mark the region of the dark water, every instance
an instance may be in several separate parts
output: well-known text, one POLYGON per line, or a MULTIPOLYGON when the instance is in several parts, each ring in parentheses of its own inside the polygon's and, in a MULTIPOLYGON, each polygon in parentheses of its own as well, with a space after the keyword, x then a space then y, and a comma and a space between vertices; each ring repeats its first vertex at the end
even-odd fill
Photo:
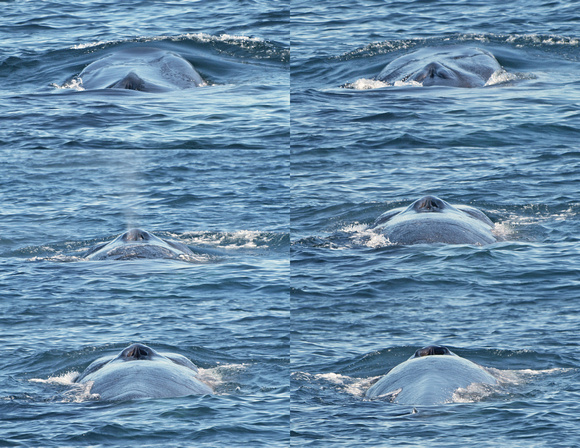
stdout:
POLYGON ((486 446, 565 447, 578 445, 580 245, 580 146, 580 53, 578 35, 579 6, 573 1, 457 2, 333 2, 222 0, 207 2, 2 2, 0 64, 0 310, 0 446, 486 446), (116 353, 134 341, 189 357, 200 368, 202 379, 213 387, 215 395, 114 403, 97 400, 86 388, 74 387, 73 380, 93 359, 116 353), (428 344, 440 344, 481 365, 499 380, 497 386, 460 389, 449 403, 437 406, 399 405, 385 399, 367 400, 363 394, 375 380, 428 344), (488 246, 442 245, 395 246, 369 227, 382 212, 406 205, 427 193, 482 209, 491 219, 498 242, 488 246), (206 86, 162 94, 129 91, 83 90, 77 76, 90 63, 116 51, 154 47, 180 54, 200 72, 206 86), (420 48, 452 46, 480 47, 492 53, 506 72, 482 88, 387 86, 374 79, 391 60, 420 48), (188 262, 182 260, 86 261, 83 252, 136 226, 216 255, 188 262))

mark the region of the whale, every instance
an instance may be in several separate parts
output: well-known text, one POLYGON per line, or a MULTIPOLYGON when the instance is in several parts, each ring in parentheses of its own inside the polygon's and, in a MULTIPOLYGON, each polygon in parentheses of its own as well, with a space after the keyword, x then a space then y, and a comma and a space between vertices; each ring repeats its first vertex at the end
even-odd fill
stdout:
POLYGON ((435 196, 428 195, 417 200, 407 207, 395 208, 380 215, 370 227, 383 234, 391 244, 402 245, 407 245, 431 243, 486 245, 496 242, 496 238, 492 233, 493 223, 483 212, 473 207, 462 205, 453 205, 435 196))
POLYGON ((191 64, 178 54, 160 49, 147 47, 139 47, 122 49, 111 53, 85 67, 79 75, 81 81, 80 85, 86 90, 101 89, 127 89, 137 91, 160 93, 197 87, 204 84, 203 79, 191 64))
POLYGON ((129 346, 116 355, 101 357, 90 364, 76 379, 75 383, 90 385, 90 394, 97 394, 101 400, 112 401, 120 401, 150 398, 168 398, 192 395, 208 395, 213 394, 212 388, 198 379, 198 369, 187 357, 174 353, 160 353, 145 345, 137 343, 129 346))
POLYGON ((365 393, 365 397, 371 399, 386 399, 394 403, 409 405, 419 405, 428 406, 445 404, 453 401, 453 396, 459 388, 464 389, 471 385, 478 384, 492 386, 497 384, 497 379, 476 363, 456 355, 447 348, 442 346, 428 346, 416 351, 412 357, 392 369, 369 388, 365 393))
POLYGON ((112 241, 99 244, 94 246, 84 253, 82 257, 91 260, 123 260, 146 259, 178 259, 185 258, 196 255, 189 247, 182 243, 167 239, 162 239, 147 231, 138 228, 134 228, 120 235, 112 241))
POLYGON ((480 48, 461 46, 437 47, 426 47, 397 58, 388 64, 380 73, 376 79, 391 84, 398 82, 407 83, 417 83, 423 86, 443 86, 472 88, 484 86, 494 73, 503 69, 495 57, 488 51, 480 48))

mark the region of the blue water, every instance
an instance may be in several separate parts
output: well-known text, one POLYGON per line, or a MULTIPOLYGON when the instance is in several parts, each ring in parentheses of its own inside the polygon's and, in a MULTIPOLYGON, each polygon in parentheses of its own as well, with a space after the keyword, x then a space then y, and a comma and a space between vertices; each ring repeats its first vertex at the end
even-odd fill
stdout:
POLYGON ((580 76, 579 6, 574 1, 334 2, 278 1, 60 2, 2 2, 0 21, 0 205, 0 446, 345 446, 501 446, 550 447, 578 445, 579 382, 580 210, 580 76), (98 357, 116 353, 134 341, 191 358, 215 395, 108 403, 73 385, 74 377, 98 357), (443 406, 413 406, 363 398, 370 385, 421 347, 438 343, 481 365, 499 379, 497 387, 462 390, 443 406), (432 245, 397 247, 369 228, 377 216, 392 208, 404 206, 427 193, 482 209, 491 219, 498 242, 485 247, 432 245), (207 86, 164 94, 128 91, 82 90, 77 77, 88 64, 120 49, 157 47, 180 54, 197 68, 207 86), (477 46, 493 53, 508 75, 483 88, 383 86, 374 79, 388 62, 416 49, 452 45, 477 46), (218 255, 199 260, 86 261, 82 256, 86 249, 115 237, 133 226, 218 255))
POLYGON ((4 151, 2 155, 2 211, 3 234, 0 240, 1 341, 0 408, 2 445, 45 446, 131 445, 204 446, 241 443, 250 446, 284 446, 288 445, 289 379, 289 313, 288 152, 169 151, 4 151), (158 350, 184 354, 202 369, 203 377, 214 387, 215 395, 210 396, 114 403, 99 402, 70 387, 75 375, 100 356, 117 353, 133 342, 142 342, 158 350), (86 249, 137 225, 159 235, 220 254, 198 263, 177 260, 87 261, 81 257, 86 249), (256 162, 263 168, 256 174, 256 162))
POLYGON ((577 189, 580 184, 580 51, 578 37, 579 6, 574 2, 517 1, 513 2, 310 2, 292 1, 291 120, 291 439, 294 446, 427 446, 456 447, 475 446, 577 446, 580 442, 578 419, 579 374, 580 212, 577 189), (460 391, 448 404, 430 407, 400 405, 384 400, 365 400, 364 393, 372 383, 412 355, 417 348, 432 344, 442 345, 490 370, 499 380, 498 387, 460 391), (492 219, 498 242, 487 247, 431 245, 396 247, 368 227, 382 212, 406 205, 426 194, 434 194, 450 202, 478 207, 492 219), (492 52, 511 77, 481 89, 376 85, 373 80, 391 60, 417 49, 449 45, 475 46, 492 52))
POLYGON ((286 149, 289 141, 289 2, 242 2, 235 4, 225 1, 211 1, 211 6, 186 1, 166 2, 147 1, 126 3, 97 1, 79 2, 4 2, 0 22, 0 37, 4 43, 0 52, 1 101, 5 109, 0 122, 0 146, 12 149, 190 149, 286 149), (74 80, 87 65, 117 50, 139 47, 155 47, 177 53, 192 63, 207 83, 206 87, 159 95, 145 95, 139 92, 77 91, 74 80))

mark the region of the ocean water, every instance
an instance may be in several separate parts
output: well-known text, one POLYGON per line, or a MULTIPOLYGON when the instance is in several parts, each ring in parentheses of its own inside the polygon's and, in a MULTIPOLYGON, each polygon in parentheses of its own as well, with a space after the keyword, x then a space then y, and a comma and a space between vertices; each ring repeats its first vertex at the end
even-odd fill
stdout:
POLYGON ((289 139, 289 5, 288 1, 254 2, 212 1, 210 5, 185 0, 172 2, 145 1, 128 3, 102 1, 76 2, 3 2, 0 35, 4 44, 0 52, 1 100, 5 110, 1 119, 0 146, 12 149, 225 149, 287 149, 289 139), (158 95, 149 95, 135 91, 83 90, 77 77, 87 65, 119 50, 152 47, 177 53, 194 65, 207 86, 158 95))
POLYGON ((234 154, 228 151, 2 151, 2 224, 0 270, 2 360, 0 370, 0 429, 2 446, 216 446, 225 445, 287 446, 289 410, 289 235, 288 224, 289 160, 287 151, 246 151, 234 154), (159 351, 179 353, 191 359, 201 370, 202 378, 214 388, 213 396, 107 403, 91 397, 90 390, 74 387, 73 379, 96 358, 117 353, 133 342, 142 342, 159 351), (107 241, 136 225, 162 237, 175 239, 196 248, 212 251, 216 255, 195 261, 169 260, 89 261, 81 255, 95 244, 107 241), (256 162, 263 168, 255 174, 256 162))
POLYGON ((289 446, 289 433, 289 2, 221 1, 64 2, 1 2, 0 97, 0 196, 1 210, 0 265, 0 340, 2 344, 0 368, 0 446, 289 446), (185 355, 200 368, 201 379, 213 387, 215 395, 109 403, 74 385, 74 378, 96 358, 117 353, 133 342, 142 342, 157 350, 185 355), (192 63, 205 82, 204 87, 162 94, 113 90, 84 90, 78 76, 86 65, 121 50, 136 50, 149 46, 176 53, 192 63), (133 226, 217 254, 192 263, 181 260, 87 261, 81 256, 91 246, 112 239, 133 226))
POLYGON ((580 179, 580 42, 577 37, 580 7, 573 1, 327 2, 241 0, 145 2, 2 2, 0 64, 0 354, 0 446, 324 446, 456 446, 565 447, 579 445, 580 248, 578 187, 580 179), (215 395, 106 403, 73 381, 94 359, 120 351, 134 341, 190 358, 215 395), (412 356, 417 347, 440 344, 484 367, 499 380, 495 387, 472 385, 438 406, 403 405, 364 396, 366 390, 390 369, 412 356), (497 242, 488 246, 440 245, 395 246, 370 227, 377 216, 427 194, 479 208, 492 219, 497 242), (190 62, 206 82, 203 87, 164 94, 113 90, 84 90, 79 75, 88 64, 118 51, 153 47, 177 53, 190 62), (391 60, 420 48, 477 47, 492 52, 504 69, 483 88, 420 87, 407 83, 391 86, 375 79, 391 60), (111 240, 133 226, 211 254, 195 260, 88 261, 82 256, 91 246, 111 240))
POLYGON ((456 447, 475 446, 574 446, 580 443, 578 424, 580 265, 578 185, 580 181, 580 53, 578 35, 579 6, 573 2, 518 1, 514 2, 316 2, 292 1, 291 120, 291 439, 294 446, 331 447, 378 446, 456 447), (488 369, 498 380, 498 386, 460 389, 448 403, 436 407, 393 404, 388 398, 369 400, 363 395, 370 385, 423 346, 440 344, 488 369), (429 193, 453 203, 475 206, 491 217, 498 242, 485 247, 439 245, 395 246, 369 227, 382 212, 406 205, 429 193), (420 48, 453 46, 479 47, 493 53, 507 74, 484 88, 423 87, 377 83, 375 78, 391 60, 420 48))

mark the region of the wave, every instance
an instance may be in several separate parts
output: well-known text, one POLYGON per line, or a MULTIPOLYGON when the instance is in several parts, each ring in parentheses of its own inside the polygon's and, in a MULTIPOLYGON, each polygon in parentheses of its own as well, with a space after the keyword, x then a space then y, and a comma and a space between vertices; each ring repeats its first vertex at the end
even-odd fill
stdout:
POLYGON ((169 43, 204 44, 214 49, 219 53, 239 57, 247 57, 255 59, 264 59, 273 60, 284 63, 289 62, 290 52, 289 48, 280 43, 259 37, 254 37, 239 35, 222 34, 220 35, 213 35, 205 33, 187 33, 174 36, 161 35, 159 36, 146 36, 108 41, 97 41, 73 45, 70 50, 95 50, 108 48, 126 44, 143 43, 169 43))
POLYGON ((339 60, 347 60, 372 57, 378 55, 382 55, 404 50, 406 51, 425 46, 437 46, 448 45, 454 43, 468 43, 470 42, 484 44, 508 44, 512 46, 525 47, 547 47, 551 48, 559 46, 577 49, 580 44, 580 38, 555 35, 527 34, 486 34, 468 33, 466 34, 459 34, 443 37, 414 38, 399 40, 390 40, 372 43, 331 58, 339 60))

